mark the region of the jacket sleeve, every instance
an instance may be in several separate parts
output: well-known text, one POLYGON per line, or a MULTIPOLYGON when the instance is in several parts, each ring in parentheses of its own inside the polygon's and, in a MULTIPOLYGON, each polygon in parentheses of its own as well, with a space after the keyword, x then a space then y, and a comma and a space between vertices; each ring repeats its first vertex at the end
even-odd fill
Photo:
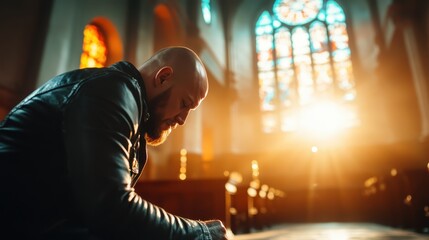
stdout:
POLYGON ((128 160, 131 145, 130 138, 137 130, 139 119, 138 100, 135 96, 139 96, 136 86, 126 79, 117 79, 101 78, 84 83, 64 109, 64 117, 63 128, 69 178, 78 215, 93 233, 112 239, 126 239, 130 237, 137 239, 211 239, 206 225, 202 222, 188 219, 173 215, 141 198, 131 186, 130 168, 128 160))

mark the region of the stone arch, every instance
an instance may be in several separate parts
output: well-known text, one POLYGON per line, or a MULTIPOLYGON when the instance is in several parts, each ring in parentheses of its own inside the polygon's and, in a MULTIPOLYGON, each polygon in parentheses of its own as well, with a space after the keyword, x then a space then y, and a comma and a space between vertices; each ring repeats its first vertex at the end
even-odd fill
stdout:
POLYGON ((108 51, 107 60, 106 64, 107 66, 112 64, 123 59, 123 44, 119 34, 116 28, 112 22, 108 19, 104 17, 96 17, 90 21, 100 27, 103 30, 106 40, 107 47, 108 51))
POLYGON ((175 45, 180 45, 183 41, 182 42, 183 37, 182 35, 179 18, 176 12, 171 9, 168 5, 164 4, 159 4, 155 6, 153 11, 154 17, 154 51, 158 50, 165 47, 175 45))

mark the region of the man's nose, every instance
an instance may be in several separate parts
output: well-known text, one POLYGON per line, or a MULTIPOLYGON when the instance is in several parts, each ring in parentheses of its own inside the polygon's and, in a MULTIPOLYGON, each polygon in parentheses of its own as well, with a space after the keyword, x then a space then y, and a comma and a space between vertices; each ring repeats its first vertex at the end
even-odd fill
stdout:
POLYGON ((189 110, 185 110, 183 111, 179 114, 176 116, 176 120, 179 125, 183 125, 185 122, 189 113, 189 110))

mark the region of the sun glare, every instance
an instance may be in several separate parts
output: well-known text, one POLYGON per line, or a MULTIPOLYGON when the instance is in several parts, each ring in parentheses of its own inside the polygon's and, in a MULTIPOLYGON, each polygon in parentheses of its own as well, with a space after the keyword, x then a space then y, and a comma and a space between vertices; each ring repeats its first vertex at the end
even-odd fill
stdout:
POLYGON ((317 153, 318 151, 318 147, 316 146, 312 146, 311 150, 313 153, 317 153))
POLYGON ((329 231, 327 234, 327 239, 332 240, 348 240, 350 236, 349 235, 346 231, 342 230, 339 230, 335 231, 329 231))
POLYGON ((333 135, 348 127, 350 117, 351 111, 344 107, 340 105, 333 102, 324 102, 313 105, 307 108, 302 108, 300 116, 300 131, 304 132, 308 136, 328 137, 333 135))

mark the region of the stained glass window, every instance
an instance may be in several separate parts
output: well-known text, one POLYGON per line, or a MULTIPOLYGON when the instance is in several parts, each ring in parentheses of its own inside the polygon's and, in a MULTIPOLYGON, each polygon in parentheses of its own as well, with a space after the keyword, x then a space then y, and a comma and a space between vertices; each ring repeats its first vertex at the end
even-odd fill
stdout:
POLYGON ((83 34, 84 35, 83 40, 82 51, 80 63, 80 68, 91 67, 103 67, 106 65, 107 55, 107 48, 104 35, 100 28, 96 25, 93 24, 89 24, 85 26, 83 34))
POLYGON ((211 14, 211 1, 209 0, 201 0, 201 8, 203 16, 205 23, 210 24, 211 22, 212 17, 211 14))
POLYGON ((343 128, 355 126, 359 123, 355 105, 356 95, 346 21, 346 16, 341 6, 334 0, 276 0, 270 9, 263 11, 257 20, 255 28, 257 62, 260 104, 263 131, 268 133, 278 131, 288 132, 318 127, 325 130, 330 127, 343 128), (335 120, 331 120, 325 115, 329 112, 335 120))
POLYGON ((287 24, 292 25, 303 24, 313 20, 319 13, 321 9, 323 4, 323 0, 283 0, 279 1, 276 1, 273 6, 273 11, 277 18, 281 21, 287 24))

